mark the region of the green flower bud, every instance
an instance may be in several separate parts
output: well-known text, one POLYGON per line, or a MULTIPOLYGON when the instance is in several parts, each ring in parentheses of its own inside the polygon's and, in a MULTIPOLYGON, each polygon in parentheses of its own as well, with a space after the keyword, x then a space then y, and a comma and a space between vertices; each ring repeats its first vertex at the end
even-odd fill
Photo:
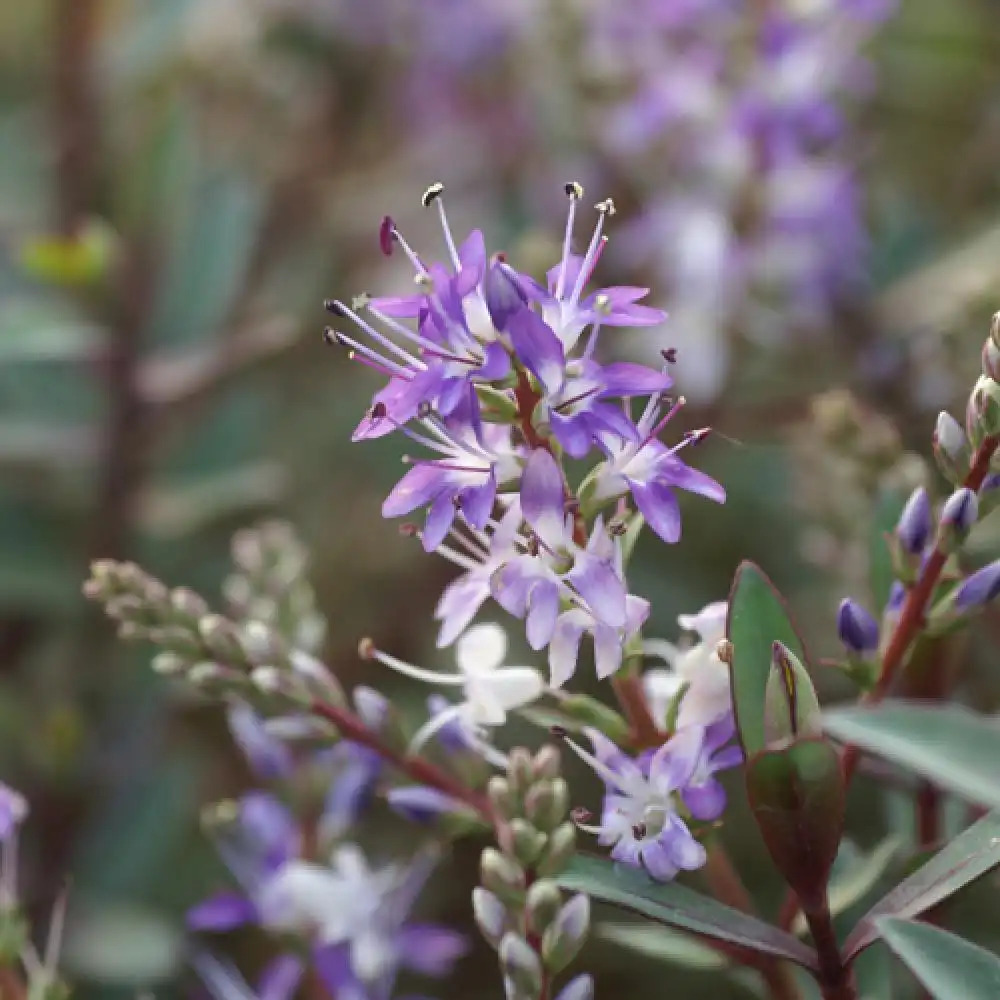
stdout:
POLYGON ((507 777, 511 792, 518 800, 522 799, 533 782, 533 775, 532 758, 530 753, 525 747, 515 747, 508 756, 508 770, 507 777))
POLYGON ((191 589, 184 587, 178 587, 170 592, 169 599, 173 615, 181 624, 191 628, 197 628, 199 621, 210 613, 210 609, 206 601, 191 589))
POLYGON ((782 642, 774 641, 772 648, 772 667, 765 691, 764 721, 765 741, 769 747, 781 746, 801 736, 815 735, 821 731, 820 708, 814 687, 806 669, 794 654, 782 642))
POLYGON ((486 940, 494 949, 498 948, 503 935, 509 928, 509 918, 506 910, 500 898, 485 888, 476 887, 472 894, 473 915, 477 925, 486 940))
POLYGON ((491 803, 500 818, 507 820, 513 819, 520 811, 516 799, 511 790, 509 782, 503 776, 495 775, 489 781, 487 787, 487 793, 491 803))
POLYGON ((532 762, 532 775, 535 780, 558 777, 561 769, 561 756, 558 748, 550 744, 546 744, 537 751, 532 762))
POLYGON ((529 792, 525 800, 525 815, 536 827, 545 832, 550 832, 566 818, 569 806, 569 789, 565 780, 559 777, 538 783, 529 792))
POLYGON ((155 655, 151 662, 152 672, 165 676, 178 676, 184 674, 192 664, 189 659, 170 651, 163 651, 155 655))
POLYGON ((546 837, 529 822, 522 818, 518 817, 500 827, 498 831, 498 841, 502 849, 524 866, 530 866, 537 860, 546 844, 546 837))
POLYGON ((246 658, 235 625, 220 615, 211 614, 203 617, 198 624, 198 631, 207 649, 212 655, 212 657, 220 662, 236 666, 246 666, 246 658))
POLYGON ((535 866, 537 873, 541 876, 551 876, 559 873, 564 870, 572 857, 575 850, 576 836, 576 828, 572 822, 568 821, 558 827, 549 835, 547 843, 535 866))
POLYGON ((561 972, 578 954, 588 933, 590 920, 590 903, 587 895, 579 894, 572 898, 564 905, 553 923, 544 933, 542 943, 542 955, 545 966, 553 973, 561 972))
POLYGON ((555 883, 546 879, 542 879, 535 882, 528 890, 525 902, 525 913, 529 928, 532 933, 540 936, 547 930, 560 912, 562 905, 562 895, 555 883))
POLYGON ((988 376, 981 376, 977 381, 970 396, 970 413, 980 437, 992 437, 1000 435, 1000 384, 988 376))
POLYGON ((535 997, 540 996, 543 978, 543 969, 538 955, 525 940, 514 932, 508 932, 502 939, 499 951, 500 965, 504 976, 508 978, 518 993, 526 997, 535 997))
POLYGON ((933 445, 934 455, 939 468, 944 476, 953 485, 960 484, 968 471, 971 459, 971 449, 965 432, 959 423, 947 411, 940 411, 933 436, 933 445))
POLYGON ((486 848, 483 852, 480 865, 482 885, 506 903, 520 907, 523 903, 526 884, 525 870, 512 858, 493 848, 486 848))

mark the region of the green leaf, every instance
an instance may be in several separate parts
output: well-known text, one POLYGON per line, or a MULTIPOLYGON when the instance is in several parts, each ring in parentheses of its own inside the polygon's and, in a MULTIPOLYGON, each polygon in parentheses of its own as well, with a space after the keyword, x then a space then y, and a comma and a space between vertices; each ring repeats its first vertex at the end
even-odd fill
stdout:
POLYGON ((878 931, 891 949, 902 960, 935 1000, 995 1000, 1000 994, 1000 958, 988 951, 951 933, 929 925, 896 918, 884 918, 878 921, 878 931))
POLYGON ((877 706, 836 709, 824 713, 824 728, 833 736, 898 765, 971 802, 991 808, 1000 808, 1000 771, 996 763, 1000 756, 1000 725, 960 705, 929 705, 925 703, 890 700, 877 706))
POLYGON ((869 550, 869 578, 876 611, 886 606, 895 576, 890 549, 885 536, 895 529, 908 497, 903 491, 896 489, 883 489, 877 500, 871 527, 869 550))
POLYGON ((22 297, 0 302, 0 364, 18 363, 79 362, 97 355, 103 350, 106 334, 102 327, 48 301, 42 301, 22 297))
MULTIPOLYGON (((831 914, 836 917, 859 902, 872 890, 900 850, 902 841, 895 837, 888 837, 867 854, 862 853, 849 839, 842 841, 838 855, 832 869, 828 889, 828 901, 831 914)), ((791 926, 794 933, 804 935, 808 929, 804 916, 800 913, 791 926)))
POLYGON ((731 908, 677 883, 655 883, 642 871, 617 865, 606 859, 588 856, 576 856, 569 869, 555 879, 563 888, 587 893, 591 897, 635 912, 663 924, 762 953, 783 958, 810 969, 816 969, 816 953, 791 935, 754 917, 731 908))
POLYGON ((939 903, 1000 864, 1000 811, 995 811, 979 820, 956 837, 919 869, 896 886, 861 919, 849 936, 843 948, 845 958, 850 959, 867 947, 880 936, 875 923, 884 916, 915 917, 939 903))
POLYGON ((594 933, 596 937, 613 943, 643 956, 692 969, 716 971, 729 967, 731 963, 727 956, 707 945, 692 935, 661 926, 654 926, 648 923, 602 923, 596 927, 594 933))
POLYGON ((801 659, 806 660, 803 645, 790 620, 783 600, 775 587, 759 567, 751 562, 743 562, 737 569, 730 595, 727 628, 727 635, 733 646, 731 681, 734 707, 740 739, 745 752, 748 756, 763 749, 765 745, 764 714, 766 687, 771 670, 772 648, 774 640, 779 640, 801 659))

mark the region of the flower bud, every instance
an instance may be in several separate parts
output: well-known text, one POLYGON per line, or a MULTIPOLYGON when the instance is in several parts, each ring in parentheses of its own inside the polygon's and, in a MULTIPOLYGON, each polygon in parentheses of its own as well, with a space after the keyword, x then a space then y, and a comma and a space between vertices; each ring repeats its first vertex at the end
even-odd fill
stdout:
POLYGON ((590 920, 590 900, 585 894, 578 894, 570 899, 562 908, 555 920, 544 934, 542 942, 542 958, 547 968, 554 973, 562 971, 578 954, 588 933, 590 920))
POLYGON ((840 604, 837 621, 838 635, 850 654, 859 657, 869 657, 877 651, 879 640, 879 630, 877 622, 864 607, 852 599, 846 597, 840 604))
POLYGON ((530 752, 525 747, 515 747, 508 756, 508 770, 507 777, 511 792, 517 799, 521 799, 526 793, 532 782, 532 758, 530 752))
POLYGON ((191 661, 187 658, 170 651, 163 651, 156 654, 151 661, 151 667, 154 673, 164 676, 178 676, 184 674, 191 665, 191 661))
POLYGON ((930 538, 932 527, 932 516, 930 500, 925 488, 919 486, 911 495, 902 512, 894 534, 904 552, 914 556, 921 556, 930 538))
POLYGON ((551 780, 538 783, 529 792, 525 800, 525 813, 528 819, 542 831, 549 832, 561 823, 566 817, 569 806, 569 789, 565 780, 558 777, 551 780))
POLYGON ((310 696, 340 707, 346 707, 346 697, 343 689, 330 670, 319 659, 300 649, 294 649, 289 652, 289 663, 291 670, 303 683, 310 696))
POLYGON ((556 1000, 594 1000, 594 985, 592 977, 588 974, 581 974, 569 982, 557 995, 556 1000))
POLYGON ((992 337, 985 341, 981 354, 981 364, 983 375, 995 381, 1000 380, 1000 348, 993 342, 992 337))
POLYGON ((206 601, 194 591, 185 587, 178 587, 169 592, 169 600, 174 615, 182 624, 195 629, 199 621, 211 612, 206 601))
POLYGON ((484 886, 506 903, 520 906, 523 901, 526 879, 524 870, 514 859, 503 854, 494 848, 485 848, 481 858, 481 881, 484 886))
POLYGON ((506 820, 513 819, 520 811, 507 779, 499 775, 494 775, 487 784, 487 794, 494 809, 501 818, 506 820))
POLYGON ((550 744, 546 744, 537 751, 532 762, 532 770, 534 779, 555 778, 559 776, 561 765, 561 758, 558 748, 550 744))
POLYGON ((528 890, 525 902, 525 911, 530 931, 537 935, 542 935, 552 923, 561 910, 562 904, 562 895, 555 883, 546 879, 542 879, 535 882, 528 890))
POLYGON ((494 948, 498 948, 501 939, 508 928, 508 917, 506 909, 500 899, 490 891, 481 887, 477 887, 473 890, 472 897, 473 914, 477 925, 487 942, 494 948))
POLYGON ((798 658, 780 641, 775 641, 772 646, 771 670, 765 689, 764 724, 766 746, 781 746, 800 737, 817 734, 821 731, 819 703, 810 676, 798 658))
POLYGON ((538 858, 546 844, 546 836, 525 819, 518 817, 498 828, 498 841, 502 849, 524 866, 531 866, 538 858))
POLYGON ((954 593, 952 599, 955 609, 962 613, 970 613, 978 610, 1000 594, 1000 559, 978 570, 961 583, 954 593))
POLYGON ((401 750, 406 747, 408 740, 399 711, 384 695, 372 688, 364 685, 359 685, 352 690, 352 699, 357 714, 368 729, 379 735, 383 742, 394 750, 401 750))
POLYGON ((933 436, 933 446, 935 458, 940 469, 945 478, 954 485, 960 483, 968 471, 971 458, 971 449, 964 430, 958 422, 947 411, 940 411, 933 436))
POLYGON ((1000 347, 1000 311, 999 311, 993 315, 990 328, 990 339, 996 346, 1000 347))
POLYGON ((538 955, 522 937, 511 931, 502 936, 499 952, 501 969, 505 977, 509 978, 516 991, 526 997, 536 997, 540 995, 543 977, 542 965, 538 955))
POLYGON ((238 637, 236 628, 232 622, 217 614, 210 614, 203 617, 198 623, 198 631, 205 646, 215 659, 222 663, 234 666, 244 666, 246 662, 245 654, 238 637))
POLYGON ((310 705, 312 700, 308 691, 300 678, 290 672, 271 666, 264 666, 253 669, 250 676, 251 682, 261 694, 274 698, 282 698, 288 701, 304 707, 310 705))
POLYGON ((977 380, 970 396, 969 417, 973 420, 977 433, 973 438, 992 437, 1000 435, 1000 383, 984 375, 977 380))
POLYGON ((978 518, 979 508, 978 495, 972 490, 961 486, 944 502, 939 520, 937 543, 944 552, 953 552, 958 548, 968 535, 978 518))
POLYGON ((169 626, 149 630, 148 638, 152 642, 161 647, 166 651, 175 653, 188 661, 197 660, 204 656, 204 647, 197 632, 180 626, 169 626))
POLYGON ((550 876, 555 875, 563 871, 571 859, 575 850, 576 836, 576 827, 570 820, 557 827, 549 836, 547 843, 540 857, 535 866, 537 873, 541 876, 550 876))

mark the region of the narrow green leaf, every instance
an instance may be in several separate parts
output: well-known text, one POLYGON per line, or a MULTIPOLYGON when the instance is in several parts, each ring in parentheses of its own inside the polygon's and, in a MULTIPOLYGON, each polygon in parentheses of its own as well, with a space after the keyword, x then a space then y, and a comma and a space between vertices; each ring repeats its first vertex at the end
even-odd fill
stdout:
POLYGON ((872 521, 869 546, 869 577, 876 613, 886 605, 895 575, 893 568, 891 553, 885 536, 894 530, 908 498, 907 494, 898 489, 884 489, 878 496, 872 521))
POLYGON ((858 923, 844 944, 844 957, 851 959, 878 938, 877 921, 884 916, 916 917, 985 874, 1000 864, 1000 811, 995 811, 981 819, 957 836, 918 870, 900 883, 876 904, 858 923))
POLYGON ((584 892, 595 899, 630 910, 663 924, 762 953, 779 957, 811 969, 816 969, 816 953, 791 935, 754 917, 731 908, 676 883, 655 883, 642 871, 617 865, 606 859, 589 856, 576 856, 569 869, 555 879, 563 888, 584 892))
POLYGON ((1000 994, 1000 957, 951 933, 929 925, 896 918, 882 918, 878 923, 878 930, 884 940, 936 1000, 995 1000, 1000 994))
POLYGON ((727 957, 690 934, 668 928, 647 923, 602 923, 595 928, 594 934, 597 938, 608 941, 646 957, 691 969, 717 971, 727 968, 731 963, 727 957))
POLYGON ((733 657, 730 671, 734 706, 741 743, 748 756, 763 749, 765 745, 764 711, 767 682, 770 674, 773 642, 779 640, 801 659, 806 660, 803 645, 791 622, 780 594, 760 568, 752 562, 743 562, 737 569, 730 595, 727 628, 727 635, 733 646, 733 657))
POLYGON ((824 727, 834 738, 855 744, 865 751, 890 761, 971 802, 991 808, 1000 808, 1000 771, 995 764, 1000 757, 1000 725, 960 705, 940 705, 892 700, 869 708, 852 707, 828 711, 824 715, 824 727))

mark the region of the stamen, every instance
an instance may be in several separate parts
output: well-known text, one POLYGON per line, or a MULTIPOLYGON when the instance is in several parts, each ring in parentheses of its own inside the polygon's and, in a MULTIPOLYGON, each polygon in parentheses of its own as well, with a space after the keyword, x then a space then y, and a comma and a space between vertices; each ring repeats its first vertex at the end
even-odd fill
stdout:
POLYGON ((661 355, 667 363, 672 364, 677 362, 677 347, 672 347, 667 349, 661 350, 661 355))
POLYGON ((657 436, 663 429, 666 425, 686 403, 686 398, 680 395, 664 416, 659 421, 642 443, 644 445, 657 436))
POLYGON ((421 197, 421 203, 424 208, 428 207, 436 200, 440 197, 444 190, 444 184, 441 182, 434 182, 426 189, 421 197))
POLYGON ((573 740, 567 736, 563 740, 577 756, 591 767, 594 771, 605 783, 618 789, 624 794, 628 794, 629 790, 623 782, 621 776, 617 774, 591 754, 586 751, 573 740))
POLYGON ((429 718, 413 737, 408 748, 408 753, 417 754, 429 740, 450 723, 460 718, 464 709, 464 705, 458 704, 435 714, 429 718))
POLYGON ((350 347, 359 354, 382 366, 390 372, 410 380, 413 376, 412 370, 406 368, 378 354, 378 353, 343 333, 338 331, 330 331, 330 335, 341 345, 350 347))
POLYGON ((426 369, 426 365, 379 331, 371 324, 366 321, 356 312, 339 300, 332 303, 336 308, 336 314, 350 319, 374 341, 414 368, 426 369))
POLYGON ((603 235, 603 229, 605 218, 615 213, 614 206, 610 198, 596 206, 599 213, 597 223, 585 256, 581 266, 569 300, 572 307, 577 305, 584 286, 593 272, 606 239, 603 235))
POLYGON ((413 679, 419 680, 423 682, 450 685, 462 685, 466 681, 462 674, 449 674, 427 670, 408 663, 390 655, 376 648, 373 641, 369 639, 363 639, 359 645, 359 652, 365 660, 376 660, 385 666, 413 679))
POLYGON ((565 291, 566 276, 568 265, 572 252, 572 237, 575 224, 575 217, 578 203, 583 195, 583 187, 576 181, 566 183, 564 187, 565 192, 570 201, 564 237, 562 257, 555 292, 555 299, 561 300, 565 291))

